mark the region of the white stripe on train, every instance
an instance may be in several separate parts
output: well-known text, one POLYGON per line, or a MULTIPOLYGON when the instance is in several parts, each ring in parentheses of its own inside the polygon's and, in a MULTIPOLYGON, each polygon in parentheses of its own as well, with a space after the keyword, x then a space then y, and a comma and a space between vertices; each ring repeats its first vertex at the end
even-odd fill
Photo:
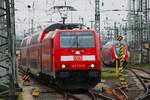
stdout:
POLYGON ((95 55, 84 55, 82 56, 61 56, 61 61, 95 61, 95 55), (77 58, 82 58, 80 59, 75 59, 77 58))

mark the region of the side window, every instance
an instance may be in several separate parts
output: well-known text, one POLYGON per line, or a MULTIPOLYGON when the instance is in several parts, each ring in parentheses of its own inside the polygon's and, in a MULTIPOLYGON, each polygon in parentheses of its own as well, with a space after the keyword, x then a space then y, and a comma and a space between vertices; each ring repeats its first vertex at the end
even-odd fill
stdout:
POLYGON ((106 48, 107 47, 111 46, 111 42, 109 42, 106 44, 106 48))
POLYGON ((20 47, 23 47, 24 39, 21 43, 20 47))
POLYGON ((27 39, 26 39, 24 40, 23 41, 21 47, 25 47, 26 45, 26 43, 27 39))
POLYGON ((40 35, 37 35, 33 36, 33 37, 31 41, 31 45, 38 43, 38 36, 40 35))

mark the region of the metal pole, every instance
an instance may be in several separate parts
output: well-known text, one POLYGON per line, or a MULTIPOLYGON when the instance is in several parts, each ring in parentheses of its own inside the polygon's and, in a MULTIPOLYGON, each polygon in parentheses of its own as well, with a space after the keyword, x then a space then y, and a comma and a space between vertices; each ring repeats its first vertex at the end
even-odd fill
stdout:
POLYGON ((148 58, 147 63, 150 64, 150 31, 149 27, 150 29, 149 25, 150 27, 149 22, 149 5, 150 1, 148 0, 147 3, 147 16, 148 14, 147 21, 147 35, 148 47, 147 54, 148 58))
POLYGON ((99 33, 100 35, 100 1, 99 0, 95 0, 95 28, 98 34, 99 33))
POLYGON ((2 78, 5 78, 5 82, 0 81, 1 84, 0 85, 2 85, 0 89, 0 97, 1 97, 8 100, 16 100, 16 93, 15 84, 17 83, 16 72, 16 50, 15 45, 16 41, 15 36, 15 28, 14 11, 14 0, 4 0, 0 1, 0 9, 4 11, 2 11, 1 10, 0 15, 4 15, 0 17, 0 21, 1 19, 2 23, 0 23, 0 28, 1 26, 0 33, 0 48, 1 52, 0 63, 0 74, 3 73, 6 75, 0 76, 0 80, 2 78), (2 90, 1 91, 2 86, 4 86, 6 87, 2 90))
POLYGON ((34 34, 34 26, 33 28, 34 21, 32 17, 31 22, 31 34, 34 34))
POLYGON ((14 70, 16 66, 16 65, 15 61, 16 63, 15 57, 16 57, 14 49, 15 49, 14 46, 14 41, 15 37, 13 36, 16 35, 12 32, 14 32, 12 28, 13 28, 12 25, 10 16, 12 16, 10 14, 12 10, 11 8, 10 10, 10 4, 9 0, 6 0, 6 12, 7 26, 8 40, 8 44, 9 48, 8 46, 9 57, 10 63, 9 61, 10 68, 10 72, 9 70, 10 74, 9 72, 10 76, 9 74, 10 78, 10 91, 9 92, 10 96, 14 96, 15 94, 15 86, 14 81, 15 77, 14 79, 15 73, 14 74, 15 71, 14 70))
MULTIPOLYGON (((18 86, 19 89, 20 87, 18 85, 18 80, 17 73, 17 69, 16 56, 16 37, 15 24, 15 14, 14 7, 15 9, 14 4, 14 0, 11 0, 12 8, 12 17, 11 15, 12 19, 12 42, 13 46, 12 44, 13 49, 12 47, 13 56, 12 54, 13 59, 13 63, 14 73, 14 82, 15 86, 18 86)), ((15 87, 15 88, 16 88, 16 87, 15 87)))
POLYGON ((91 25, 91 30, 93 27, 93 22, 95 21, 90 21, 91 25))

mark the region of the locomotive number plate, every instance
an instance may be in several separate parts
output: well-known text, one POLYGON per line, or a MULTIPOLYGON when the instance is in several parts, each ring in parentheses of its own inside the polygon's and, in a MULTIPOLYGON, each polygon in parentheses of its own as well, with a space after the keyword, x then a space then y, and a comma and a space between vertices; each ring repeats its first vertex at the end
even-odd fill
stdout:
POLYGON ((82 60, 82 56, 75 56, 73 57, 74 61, 81 61, 82 60))

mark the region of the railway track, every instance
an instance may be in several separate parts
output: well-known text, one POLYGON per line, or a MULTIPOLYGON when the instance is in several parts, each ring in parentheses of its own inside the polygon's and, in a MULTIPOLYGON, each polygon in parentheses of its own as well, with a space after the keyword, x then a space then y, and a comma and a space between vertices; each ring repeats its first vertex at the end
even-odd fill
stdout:
POLYGON ((144 99, 150 98, 150 84, 147 84, 147 81, 144 80, 147 80, 149 81, 150 80, 149 77, 142 76, 137 72, 136 71, 136 70, 141 71, 149 75, 150 75, 150 73, 142 69, 138 68, 128 68, 128 70, 132 72, 140 82, 143 87, 145 91, 145 93, 141 96, 136 99, 139 100, 146 100, 144 99))
MULTIPOLYGON (((116 100, 112 98, 110 98, 110 97, 97 92, 91 89, 90 89, 87 91, 82 92, 75 94, 77 93, 73 93, 69 91, 65 90, 62 89, 54 85, 52 86, 53 85, 49 86, 49 85, 47 86, 53 89, 58 93, 62 95, 64 97, 61 99, 66 100, 116 100)), ((46 83, 45 85, 47 85, 46 83)))
POLYGON ((150 72, 143 69, 142 68, 132 67, 132 69, 139 70, 144 72, 150 75, 150 72))
MULTIPOLYGON (((70 91, 64 90, 60 88, 53 84, 48 84, 44 81, 38 81, 43 79, 40 79, 37 77, 31 74, 30 73, 31 78, 36 81, 40 83, 38 84, 43 84, 43 85, 48 87, 46 88, 50 88, 54 90, 50 91, 45 91, 40 93, 42 94, 46 93, 50 93, 52 92, 58 94, 59 94, 63 97, 60 98, 63 100, 116 100, 112 98, 96 91, 97 90, 91 89, 90 89, 87 91, 76 94, 77 93, 71 93, 70 91)), ((19 70, 20 75, 23 76, 24 74, 28 74, 23 71, 24 70, 19 70)), ((41 100, 37 98, 39 97, 36 97, 35 100, 41 100)))
MULTIPOLYGON (((42 83, 41 80, 39 84, 43 84, 43 85, 48 87, 46 88, 51 88, 55 94, 59 94, 58 98, 61 100, 128 100, 129 98, 125 91, 123 87, 119 86, 116 87, 112 89, 112 93, 113 93, 111 96, 106 94, 104 94, 93 89, 89 89, 88 91, 82 92, 79 91, 78 93, 74 93, 66 90, 64 90, 56 86, 57 85, 47 84, 47 83, 43 81, 42 83)), ((150 80, 148 77, 141 76, 135 71, 137 70, 141 70, 139 69, 130 69, 131 72, 135 74, 135 75, 140 81, 140 82, 144 88, 145 92, 143 95, 136 99, 139 100, 144 100, 145 98, 149 98, 150 96, 150 86, 145 83, 145 80, 150 80)), ((36 77, 32 76, 32 79, 38 81, 43 79, 39 79, 36 77)), ((43 94, 47 92, 42 92, 41 95, 45 95, 46 94, 43 94)), ((42 100, 40 99, 38 99, 38 97, 34 100, 42 100)), ((50 100, 48 99, 42 99, 44 100, 50 100)), ((21 71, 21 73, 25 73, 23 72, 21 71)), ((148 74, 150 73, 145 72, 148 74)))
MULTIPOLYGON (((38 81, 43 79, 39 79, 41 78, 35 76, 31 74, 30 73, 30 77, 39 83, 43 85, 47 86, 47 88, 52 88, 53 90, 53 92, 57 93, 61 95, 62 95, 62 99, 65 100, 73 99, 74 100, 81 100, 81 99, 68 92, 65 91, 53 84, 49 85, 51 84, 48 84, 44 81, 38 81)), ((19 70, 20 75, 22 75, 22 76, 26 74, 28 74, 24 72, 26 71, 20 70, 19 70)), ((50 91, 44 91, 46 92, 41 92, 44 93, 50 93, 50 91)), ((35 100, 38 100, 38 97, 36 97, 35 100)))
POLYGON ((94 99, 91 100, 96 100, 100 99, 105 100, 116 100, 113 98, 98 92, 93 89, 89 89, 88 91, 90 91, 88 92, 92 94, 94 99))
POLYGON ((117 87, 112 90, 114 95, 118 98, 115 99, 124 100, 128 100, 128 96, 126 94, 123 89, 123 87, 117 87))

